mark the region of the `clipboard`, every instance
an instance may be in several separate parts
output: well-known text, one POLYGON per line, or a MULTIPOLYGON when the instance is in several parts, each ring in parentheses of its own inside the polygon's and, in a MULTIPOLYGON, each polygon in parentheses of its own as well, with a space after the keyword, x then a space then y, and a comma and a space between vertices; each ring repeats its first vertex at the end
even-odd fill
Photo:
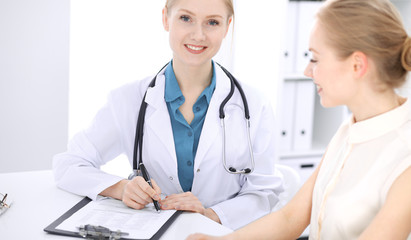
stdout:
MULTIPOLYGON (((56 228, 67 219, 71 217, 72 215, 92 201, 89 197, 85 197, 53 222, 42 230, 50 234, 54 234, 64 236, 76 237, 80 238, 84 238, 79 232, 63 230, 56 228)), ((121 237, 120 239, 131 240, 158 240, 161 236, 182 212, 183 211, 177 211, 173 213, 173 214, 157 231, 151 238, 147 239, 141 239, 121 237)), ((96 238, 99 239, 101 238, 96 238)))

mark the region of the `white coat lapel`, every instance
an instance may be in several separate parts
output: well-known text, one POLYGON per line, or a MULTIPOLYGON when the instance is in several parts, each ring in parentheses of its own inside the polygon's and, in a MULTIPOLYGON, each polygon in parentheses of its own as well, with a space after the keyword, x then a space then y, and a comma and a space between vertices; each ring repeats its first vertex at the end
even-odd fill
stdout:
POLYGON ((155 87, 147 89, 146 101, 148 105, 146 115, 145 121, 145 125, 156 135, 163 145, 165 149, 169 152, 171 159, 173 159, 175 164, 177 164, 176 154, 171 123, 166 103, 165 104, 164 95, 165 80, 163 74, 159 74, 157 78, 155 87))
POLYGON ((212 145, 216 141, 221 141, 216 137, 221 137, 219 133, 221 130, 219 114, 219 108, 221 103, 228 94, 229 93, 231 84, 229 79, 219 66, 215 63, 216 69, 215 68, 216 76, 216 87, 210 102, 207 112, 205 120, 203 126, 195 159, 195 170, 199 166, 202 161, 212 145))

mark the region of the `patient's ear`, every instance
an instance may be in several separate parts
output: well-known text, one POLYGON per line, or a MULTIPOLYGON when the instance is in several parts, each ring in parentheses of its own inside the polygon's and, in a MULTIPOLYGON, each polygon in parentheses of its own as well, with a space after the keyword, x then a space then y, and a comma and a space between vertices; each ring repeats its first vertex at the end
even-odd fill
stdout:
POLYGON ((363 52, 357 51, 351 55, 351 63, 352 71, 354 78, 362 78, 367 72, 369 67, 368 62, 368 58, 363 52))

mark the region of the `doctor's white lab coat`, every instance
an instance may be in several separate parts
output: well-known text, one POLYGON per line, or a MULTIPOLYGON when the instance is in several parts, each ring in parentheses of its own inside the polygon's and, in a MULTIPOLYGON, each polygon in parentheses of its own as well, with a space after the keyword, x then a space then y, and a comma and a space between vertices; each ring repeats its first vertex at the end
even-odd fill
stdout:
MULTIPOLYGON (((247 175, 226 173, 222 163, 222 130, 219 117, 219 106, 230 90, 230 80, 216 64, 216 87, 207 112, 194 162, 194 175, 192 191, 206 208, 211 207, 219 217, 223 225, 233 229, 237 229, 270 212, 271 208, 278 202, 278 196, 283 190, 281 178, 276 172, 274 164, 274 117, 270 104, 253 89, 242 84, 250 107, 251 136, 255 162, 255 171, 247 175)), ((123 86, 109 94, 108 103, 98 112, 89 128, 75 135, 69 143, 67 152, 56 155, 53 160, 53 167, 57 185, 65 190, 94 199, 103 190, 121 180, 123 178, 105 173, 98 168, 121 154, 126 154, 132 167, 135 132, 138 113, 143 96, 152 77, 123 86)), ((146 98, 147 106, 144 128, 143 161, 152 179, 156 181, 164 194, 168 195, 183 192, 178 179, 177 162, 170 118, 164 98, 165 79, 163 70, 157 77, 155 87, 148 89, 146 98)), ((243 104, 239 93, 236 89, 234 94, 225 107, 226 143, 227 165, 240 169, 251 166, 245 125, 243 104)))

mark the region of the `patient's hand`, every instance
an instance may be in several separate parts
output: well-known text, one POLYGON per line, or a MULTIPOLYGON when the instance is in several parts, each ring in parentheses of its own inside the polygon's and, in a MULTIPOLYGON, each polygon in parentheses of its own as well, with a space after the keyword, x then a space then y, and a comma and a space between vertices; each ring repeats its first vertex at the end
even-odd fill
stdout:
POLYGON ((198 233, 194 234, 192 234, 187 237, 186 240, 228 240, 228 238, 222 237, 218 237, 206 235, 198 233))

